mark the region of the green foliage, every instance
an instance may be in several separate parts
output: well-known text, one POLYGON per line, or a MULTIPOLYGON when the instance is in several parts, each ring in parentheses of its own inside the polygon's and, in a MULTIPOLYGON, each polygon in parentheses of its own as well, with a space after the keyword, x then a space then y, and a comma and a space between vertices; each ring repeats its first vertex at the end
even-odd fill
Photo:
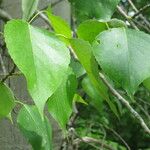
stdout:
POLYGON ((98 36, 97 36, 95 44, 93 50, 94 48, 94 54, 97 60, 104 71, 110 78, 120 84, 127 92, 130 95, 134 94, 137 89, 138 85, 144 81, 144 80, 150 76, 150 53, 149 49, 150 37, 149 35, 142 32, 129 29, 121 28, 117 28, 119 29, 111 29, 109 30, 104 32, 98 36), (141 64, 142 61, 142 66, 141 64))
POLYGON ((10 114, 12 110, 15 105, 15 100, 14 96, 12 92, 6 84, 0 82, 0 119, 6 117, 10 114))
POLYGON ((75 76, 71 70, 70 67, 64 78, 62 82, 58 88, 55 92, 49 99, 47 103, 48 105, 48 109, 51 114, 58 122, 60 126, 63 130, 66 130, 66 125, 68 122, 72 112, 73 98, 76 91, 77 85, 77 81, 75 76))
POLYGON ((110 101, 107 91, 107 89, 103 82, 100 80, 99 75, 98 65, 93 55, 93 51, 92 46, 89 44, 90 43, 81 39, 71 39, 70 42, 72 47, 79 59, 81 63, 85 69, 91 81, 91 82, 95 88, 99 91, 101 98, 106 100, 113 112, 118 116, 116 108, 114 104, 110 101))
POLYGON ((45 116, 44 121, 40 114, 36 106, 32 106, 24 105, 22 109, 20 111, 18 115, 17 122, 22 133, 28 140, 29 142, 32 146, 34 150, 52 150, 52 131, 51 127, 47 118, 45 116))
POLYGON ((69 52, 67 48, 64 43, 61 42, 54 34, 49 32, 45 30, 34 27, 23 21, 19 20, 13 20, 9 22, 8 22, 6 26, 5 27, 5 39, 9 52, 9 53, 18 67, 26 77, 28 85, 28 89, 31 95, 41 114, 43 114, 44 105, 47 100, 55 91, 61 83, 63 78, 67 71, 70 60, 69 52))
POLYGON ((39 0, 22 0, 22 7, 23 17, 22 15, 23 20, 27 20, 27 21, 31 18, 29 17, 33 17, 32 16, 36 10, 37 9, 39 0))
POLYGON ((80 38, 90 42, 91 43, 92 43, 97 35, 103 31, 107 29, 106 24, 106 23, 95 20, 88 20, 80 24, 78 28, 77 27, 77 32, 78 38, 80 38))
MULTIPOLYGON (((48 111, 58 123, 60 128, 64 131, 67 145, 69 142, 74 146, 72 140, 78 141, 82 136, 88 136, 99 139, 103 142, 102 146, 109 145, 112 149, 125 150, 127 146, 124 141, 134 150, 141 149, 145 149, 150 146, 148 142, 149 136, 143 130, 134 118, 131 118, 127 108, 122 107, 122 104, 117 99, 121 99, 117 94, 121 93, 122 97, 130 99, 126 103, 136 111, 135 116, 138 112, 149 127, 149 106, 150 92, 145 88, 150 89, 150 36, 143 32, 129 29, 124 21, 115 18, 111 19, 116 7, 120 0, 70 0, 74 14, 72 14, 74 23, 74 27, 79 26, 72 31, 70 26, 63 19, 58 16, 53 15, 50 9, 45 10, 51 26, 55 32, 39 28, 33 26, 27 22, 37 9, 38 0, 22 0, 23 20, 11 20, 5 25, 4 34, 5 40, 8 50, 10 56, 19 69, 25 76, 27 83, 29 92, 34 101, 35 105, 28 105, 20 103, 22 107, 18 114, 17 121, 19 127, 22 133, 28 140, 34 150, 52 150, 52 131, 50 123, 46 116, 44 109, 46 104, 48 111), (100 73, 104 74, 105 78, 100 77, 100 73), (71 130, 74 128, 74 132, 66 132, 71 130), (135 101, 130 101, 131 96, 135 101), (116 95, 114 92, 119 91, 116 95)), ((10 116, 11 112, 15 105, 15 99, 12 92, 2 81, 0 84, 0 118, 6 117, 10 116)), ((97 144, 93 145, 89 143, 87 145, 83 144, 79 144, 79 149, 86 150, 94 150, 97 144)), ((8 77, 16 74, 11 71, 8 77)), ((139 1, 140 6, 143 5, 142 1, 139 1)))
POLYGON ((58 16, 53 15, 51 12, 52 11, 48 9, 47 12, 48 17, 51 25, 53 28, 55 32, 56 33, 61 35, 65 37, 66 38, 71 38, 72 36, 72 32, 70 28, 70 27, 67 22, 60 17, 58 16))
POLYGON ((116 7, 120 0, 112 0, 114 1, 110 0, 71 0, 72 4, 74 8, 76 19, 77 17, 78 22, 82 22, 88 19, 92 19, 95 18, 105 20, 109 20, 113 14, 116 7))

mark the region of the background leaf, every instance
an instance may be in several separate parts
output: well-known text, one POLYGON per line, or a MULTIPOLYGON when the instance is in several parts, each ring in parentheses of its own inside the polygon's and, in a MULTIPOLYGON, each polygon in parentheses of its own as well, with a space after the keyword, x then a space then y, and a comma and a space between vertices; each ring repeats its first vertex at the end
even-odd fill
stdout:
POLYGON ((48 105, 48 109, 51 114, 58 122, 61 128, 64 130, 66 129, 66 125, 69 120, 70 114, 71 116, 72 110, 73 98, 76 91, 77 85, 77 81, 75 76, 72 72, 70 68, 69 68, 68 72, 64 78, 61 84, 56 91, 49 99, 47 103, 48 105))
POLYGON ((103 100, 100 94, 99 93, 99 92, 92 84, 89 78, 88 77, 87 75, 82 81, 82 86, 84 90, 91 99, 90 102, 91 106, 92 105, 100 112, 102 112, 103 104, 103 100))
POLYGON ((9 22, 8 22, 6 26, 5 27, 5 39, 9 52, 9 53, 16 64, 25 76, 27 80, 28 86, 29 91, 35 103, 40 111, 41 115, 43 112, 43 110, 45 103, 49 97, 53 94, 58 87, 62 81, 64 76, 68 70, 68 66, 70 62, 70 58, 69 51, 65 45, 65 44, 60 41, 55 35, 45 30, 40 29, 32 26, 25 22, 18 20, 13 20, 9 22))
POLYGON ((113 14, 117 5, 118 4, 120 0, 73 0, 71 1, 74 8, 76 17, 78 21, 78 22, 82 22, 86 20, 96 18, 104 20, 109 20, 113 14))
POLYGON ((24 105, 22 109, 20 111, 18 115, 17 122, 22 133, 28 140, 29 142, 32 146, 34 150, 52 150, 52 143, 51 145, 52 139, 52 133, 50 124, 47 118, 46 117, 43 121, 36 106, 32 106, 24 105))
POLYGON ((23 19, 28 21, 32 15, 33 15, 36 10, 37 9, 39 0, 22 0, 22 4, 23 18, 22 16, 23 19))
POLYGON ((118 28, 114 29, 111 29, 102 33, 95 39, 101 42, 95 42, 94 50, 94 54, 97 60, 104 71, 110 78, 118 83, 127 91, 130 96, 135 92, 139 84, 143 82, 144 80, 150 76, 150 37, 149 35, 139 31, 129 29, 122 28, 118 28))
POLYGON ((15 105, 15 100, 14 96, 12 92, 9 88, 9 87, 4 84, 5 83, 0 82, 0 119, 9 115, 9 112, 10 114, 12 110, 15 105))

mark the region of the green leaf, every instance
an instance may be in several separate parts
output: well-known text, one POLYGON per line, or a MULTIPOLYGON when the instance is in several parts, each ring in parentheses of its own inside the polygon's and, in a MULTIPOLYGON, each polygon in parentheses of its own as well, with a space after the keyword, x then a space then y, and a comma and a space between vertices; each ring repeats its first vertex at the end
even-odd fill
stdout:
POLYGON ((110 29, 111 28, 116 28, 123 27, 127 28, 127 26, 124 21, 114 18, 114 19, 109 20, 107 23, 110 29))
POLYGON ((85 40, 90 42, 91 43, 94 41, 96 36, 101 32, 107 29, 106 23, 95 20, 88 20, 80 24, 78 28, 77 29, 77 33, 78 37, 85 40))
POLYGON ((116 19, 112 19, 108 21, 94 20, 95 19, 91 20, 88 20, 80 24, 77 29, 77 34, 80 39, 83 39, 90 42, 91 44, 94 41, 97 35, 106 30, 109 28, 127 27, 125 23, 123 21, 116 19))
POLYGON ((73 0, 72 2, 75 12, 76 17, 78 20, 78 22, 82 22, 82 21, 90 19, 97 18, 105 20, 109 20, 113 14, 117 5, 120 1, 121 0, 73 0))
POLYGON ((85 69, 89 77, 91 82, 93 85, 98 91, 102 99, 105 99, 109 105, 112 111, 117 115, 116 110, 116 108, 114 104, 110 101, 106 86, 104 84, 99 77, 99 74, 98 65, 93 54, 93 50, 89 42, 85 41, 81 39, 74 39, 70 40, 71 45, 76 54, 79 59, 79 60, 85 69))
POLYGON ((81 65, 79 61, 71 59, 70 67, 71 67, 77 78, 78 78, 85 74, 86 72, 82 65, 81 65))
POLYGON ((98 36, 96 40, 100 42, 95 42, 94 49, 94 54, 98 62, 106 74, 113 80, 120 84, 127 92, 131 97, 135 92, 139 84, 143 82, 146 78, 150 77, 150 37, 149 35, 139 31, 129 29, 121 28, 115 28, 108 31, 105 31, 99 35, 98 36))
POLYGON ((28 21, 32 15, 33 15, 36 10, 37 9, 39 0, 22 0, 22 4, 23 18, 22 16, 23 19, 28 21))
POLYGON ((90 104, 94 106, 99 112, 102 112, 103 104, 103 100, 100 94, 99 93, 99 92, 92 84, 89 78, 88 77, 87 75, 82 81, 82 86, 84 90, 91 99, 90 104))
POLYGON ((149 91, 150 89, 150 78, 146 78, 148 79, 144 80, 143 84, 149 91))
POLYGON ((0 83, 0 119, 4 117, 6 117, 10 114, 12 110, 15 105, 15 100, 14 96, 12 92, 8 86, 1 82, 0 83))
POLYGON ((56 91, 49 99, 47 103, 48 105, 48 109, 51 114, 56 121, 58 121, 59 124, 61 128, 65 131, 67 122, 69 121, 69 118, 72 112, 72 108, 73 98, 76 91, 77 85, 77 81, 75 76, 72 72, 70 68, 69 68, 68 72, 64 78, 61 84, 56 91))
POLYGON ((65 74, 66 74, 70 60, 69 50, 67 48, 64 43, 61 42, 54 34, 47 31, 32 26, 25 22, 18 20, 14 20, 9 22, 8 22, 6 26, 5 27, 5 39, 9 53, 15 63, 21 71, 25 76, 27 80, 28 85, 28 89, 31 95, 41 114, 43 113, 43 109, 46 101, 55 91, 61 83, 65 74))
POLYGON ((65 37, 70 39, 72 36, 72 32, 70 28, 70 27, 67 22, 60 17, 58 16, 53 15, 50 10, 47 10, 47 14, 50 21, 50 23, 56 33, 61 35, 65 36, 65 37))
POLYGON ((76 54, 79 59, 79 60, 85 69, 91 81, 94 85, 97 89, 98 88, 101 94, 101 95, 104 99, 108 99, 108 95, 107 90, 105 86, 101 80, 100 81, 99 74, 98 65, 93 55, 93 50, 90 44, 88 44, 90 43, 81 39, 71 39, 70 42, 71 45, 76 54))
POLYGON ((81 103, 87 105, 89 104, 78 94, 75 94, 73 100, 74 102, 81 103))
POLYGON ((32 106, 24 105, 22 109, 20 111, 17 118, 17 122, 22 133, 28 140, 29 142, 32 146, 34 150, 52 150, 52 143, 51 145, 52 139, 52 130, 49 122, 46 116, 44 120, 42 119, 36 106, 32 106))

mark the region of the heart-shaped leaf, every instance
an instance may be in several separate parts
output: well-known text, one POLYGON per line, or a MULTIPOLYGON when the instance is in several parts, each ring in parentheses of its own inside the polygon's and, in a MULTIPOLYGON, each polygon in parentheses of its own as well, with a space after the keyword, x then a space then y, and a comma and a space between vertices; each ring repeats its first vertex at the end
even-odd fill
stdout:
POLYGON ((23 19, 28 21, 30 18, 34 13, 37 8, 39 0, 22 0, 22 4, 23 18, 22 16, 23 19))
POLYGON ((4 117, 7 117, 15 105, 15 100, 14 96, 12 92, 9 88, 10 87, 7 87, 4 83, 0 82, 0 119, 4 117))
POLYGON ((28 86, 29 91, 31 95, 41 114, 43 113, 43 110, 45 103, 49 97, 53 94, 62 81, 63 77, 66 73, 68 69, 68 66, 70 62, 70 58, 69 51, 65 45, 65 44, 60 41, 54 34, 44 30, 34 27, 23 21, 19 20, 13 20, 9 22, 8 22, 6 26, 5 27, 5 39, 9 53, 16 64, 25 76, 27 80, 28 86))
POLYGON ((135 92, 139 84, 143 82, 146 78, 150 77, 150 37, 149 35, 139 31, 129 29, 121 28, 115 28, 107 31, 105 31, 99 35, 98 34, 93 50, 94 48, 94 54, 98 62, 106 74, 113 80, 120 84, 127 92, 131 97, 135 92))
POLYGON ((72 72, 70 68, 69 68, 68 72, 64 78, 61 84, 56 91, 49 99, 47 105, 48 103, 48 109, 51 114, 58 122, 61 128, 64 130, 66 129, 66 125, 72 112, 72 110, 73 98, 76 91, 77 86, 77 82, 76 77, 72 72))
POLYGON ((46 116, 44 120, 42 119, 40 114, 36 106, 32 106, 24 105, 22 109, 20 111, 17 118, 17 122, 22 133, 28 140, 29 142, 32 146, 34 150, 52 150, 52 143, 51 145, 52 139, 52 132, 50 124, 46 116))

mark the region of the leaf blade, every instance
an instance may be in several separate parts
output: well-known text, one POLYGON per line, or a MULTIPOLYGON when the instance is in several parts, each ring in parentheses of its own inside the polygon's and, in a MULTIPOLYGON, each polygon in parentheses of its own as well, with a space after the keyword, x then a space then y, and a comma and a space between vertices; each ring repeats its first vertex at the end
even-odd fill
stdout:
POLYGON ((14 96, 12 92, 5 84, 1 82, 0 85, 0 119, 5 117, 8 116, 11 111, 15 105, 15 100, 14 96))
POLYGON ((9 53, 16 64, 21 71, 25 76, 27 80, 29 93, 30 93, 42 116, 45 103, 49 97, 53 94, 61 82, 63 77, 67 71, 68 70, 68 66, 70 62, 70 57, 69 52, 67 48, 64 43, 61 42, 54 34, 42 29, 36 28, 23 21, 19 20, 15 20, 8 22, 5 28, 4 35, 5 33, 5 39, 9 53))
POLYGON ((24 20, 28 21, 32 15, 33 15, 36 10, 38 6, 39 0, 22 0, 22 7, 23 17, 22 15, 23 20, 24 20))

